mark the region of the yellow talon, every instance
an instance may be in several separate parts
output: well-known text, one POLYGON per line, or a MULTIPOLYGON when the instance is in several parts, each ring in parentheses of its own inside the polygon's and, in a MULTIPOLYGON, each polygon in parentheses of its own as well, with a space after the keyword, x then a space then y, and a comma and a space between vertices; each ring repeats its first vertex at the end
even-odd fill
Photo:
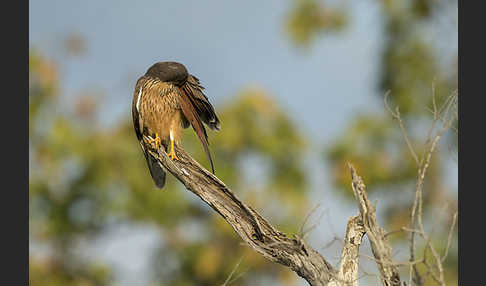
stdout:
POLYGON ((150 144, 151 144, 155 143, 155 147, 158 151, 160 144, 161 146, 161 140, 159 136, 158 137, 158 133, 155 133, 155 137, 156 135, 155 139, 151 139, 149 140, 150 144))
POLYGON ((171 146, 170 151, 168 155, 169 156, 171 160, 179 160, 179 159, 176 155, 174 145, 174 141, 172 140, 170 140, 171 146))

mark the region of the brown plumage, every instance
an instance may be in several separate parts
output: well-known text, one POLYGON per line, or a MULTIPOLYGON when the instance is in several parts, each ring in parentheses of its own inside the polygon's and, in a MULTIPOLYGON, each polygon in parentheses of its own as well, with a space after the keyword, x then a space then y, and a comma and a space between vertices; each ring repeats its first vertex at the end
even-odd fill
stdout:
POLYGON ((158 62, 150 67, 145 74, 137 81, 133 95, 132 114, 135 132, 139 141, 144 154, 152 177, 157 187, 162 188, 165 183, 165 172, 152 156, 146 151, 147 147, 142 135, 150 136, 157 144, 159 140, 169 151, 171 159, 177 159, 173 145, 180 142, 182 128, 187 128, 191 124, 199 138, 208 157, 213 174, 214 168, 208 145, 208 137, 203 122, 213 130, 220 130, 220 123, 213 107, 203 92, 203 88, 196 77, 189 74, 182 64, 174 62, 158 62))

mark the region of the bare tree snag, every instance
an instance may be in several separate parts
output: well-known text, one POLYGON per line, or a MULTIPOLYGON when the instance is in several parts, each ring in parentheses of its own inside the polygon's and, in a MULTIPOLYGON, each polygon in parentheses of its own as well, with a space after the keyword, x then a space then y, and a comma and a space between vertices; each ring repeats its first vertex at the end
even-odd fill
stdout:
POLYGON ((362 221, 361 216, 358 215, 350 218, 347 225, 343 248, 341 254, 341 259, 339 264, 338 275, 339 281, 342 281, 342 284, 333 284, 335 285, 358 286, 358 268, 359 248, 362 242, 362 239, 365 233, 362 221))
POLYGON ((352 179, 352 186, 356 200, 357 200, 361 218, 366 233, 370 241, 371 248, 381 275, 382 284, 388 286, 400 286, 401 284, 398 268, 392 259, 392 249, 387 240, 385 231, 381 228, 379 226, 376 220, 375 206, 372 206, 368 199, 365 186, 360 176, 357 175, 356 171, 352 165, 348 163, 348 166, 350 170, 352 179))

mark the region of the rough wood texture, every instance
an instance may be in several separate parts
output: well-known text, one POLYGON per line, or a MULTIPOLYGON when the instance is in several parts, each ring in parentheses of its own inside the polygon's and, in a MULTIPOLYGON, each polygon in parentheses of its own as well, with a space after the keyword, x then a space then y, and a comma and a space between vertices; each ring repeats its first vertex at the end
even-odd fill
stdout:
POLYGON ((148 151, 157 159, 161 165, 173 175, 190 191, 198 196, 224 218, 233 228, 238 235, 253 249, 269 260, 287 266, 307 281, 311 285, 327 285, 336 278, 337 271, 315 250, 308 246, 303 240, 296 236, 291 239, 268 223, 265 219, 249 206, 239 200, 229 188, 215 176, 201 166, 180 148, 175 147, 179 160, 171 161, 163 149, 159 149, 157 154, 153 149, 148 151))
POLYGON ((358 286, 358 274, 359 248, 362 242, 365 231, 362 221, 361 216, 360 215, 349 218, 347 225, 343 248, 341 254, 341 256, 338 273, 338 281, 343 282, 340 284, 331 284, 334 285, 358 286))
POLYGON ((356 200, 357 200, 361 218, 365 231, 369 239, 373 254, 376 260, 377 265, 380 272, 383 285, 390 286, 400 286, 401 284, 398 268, 392 259, 392 249, 386 238, 385 232, 378 224, 376 220, 375 206, 372 206, 368 199, 365 186, 360 176, 357 175, 356 171, 352 165, 348 164, 351 173, 352 181, 352 186, 356 200))

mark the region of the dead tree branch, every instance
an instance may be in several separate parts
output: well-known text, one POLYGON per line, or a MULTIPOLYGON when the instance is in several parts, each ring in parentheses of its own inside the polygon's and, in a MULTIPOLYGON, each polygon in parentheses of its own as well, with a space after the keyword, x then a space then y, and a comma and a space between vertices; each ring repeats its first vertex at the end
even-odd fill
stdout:
POLYGON ((366 233, 369 239, 373 254, 376 260, 378 268, 380 272, 383 285, 390 286, 397 286, 401 285, 398 269, 392 258, 392 249, 387 240, 386 233, 378 224, 376 220, 375 207, 369 202, 364 183, 352 165, 348 163, 352 179, 352 186, 356 200, 357 200, 361 219, 366 233))
POLYGON ((457 111, 457 106, 458 94, 457 90, 447 97, 442 106, 437 106, 435 95, 435 84, 432 87, 432 109, 429 109, 433 116, 433 121, 427 135, 422 156, 417 157, 403 124, 398 107, 394 113, 387 103, 388 92, 385 96, 385 106, 388 110, 394 119, 398 121, 404 139, 414 159, 418 166, 414 201, 410 213, 409 228, 401 228, 410 232, 409 248, 410 254, 409 263, 410 261, 409 271, 410 283, 417 285, 423 285, 425 281, 418 271, 417 264, 412 262, 416 261, 416 233, 427 243, 424 250, 424 259, 417 260, 423 262, 427 268, 426 276, 430 274, 433 279, 441 285, 445 285, 443 264, 442 265, 450 245, 456 217, 454 216, 449 235, 446 252, 443 258, 441 258, 431 241, 430 237, 425 233, 422 220, 423 206, 423 186, 426 173, 431 162, 431 158, 443 134, 449 129, 454 129, 453 125, 458 116, 457 111), (431 265, 425 258, 427 249, 432 254, 435 264, 431 265), (438 123, 442 123, 442 128, 437 127, 438 123), (434 136, 433 131, 436 131, 434 136))
POLYGON ((176 150, 179 160, 171 161, 162 147, 158 150, 148 150, 166 170, 176 177, 187 189, 199 197, 224 218, 247 245, 269 260, 281 264, 290 268, 311 285, 317 286, 334 284, 332 285, 347 285, 338 281, 334 283, 338 279, 337 272, 318 252, 306 244, 304 240, 297 236, 291 238, 276 229, 251 207, 239 200, 229 188, 214 175, 202 167, 179 147, 177 145, 176 150))
POLYGON ((339 265, 338 273, 338 277, 340 277, 340 281, 343 281, 344 285, 349 286, 358 286, 358 268, 359 248, 362 242, 362 239, 365 233, 365 231, 360 215, 351 217, 348 221, 344 243, 343 248, 341 254, 341 259, 339 265))
MULTIPOLYGON (((433 278, 441 285, 445 285, 444 276, 444 272, 440 256, 431 242, 429 236, 425 233, 422 221, 423 189, 424 180, 426 172, 430 164, 432 155, 434 152, 438 143, 442 136, 453 124, 457 117, 457 101, 458 95, 456 91, 450 95, 439 109, 434 105, 433 116, 434 114, 434 120, 426 140, 426 144, 428 148, 425 148, 425 152, 420 161, 420 165, 418 169, 418 176, 416 185, 415 198, 410 215, 410 228, 413 229, 417 223, 418 225, 419 233, 423 239, 427 242, 425 250, 429 249, 434 257, 438 274, 429 268, 433 278), (434 137, 432 137, 432 131, 436 129, 436 125, 439 121, 442 122, 442 127, 436 133, 434 137)), ((415 260, 415 232, 412 232, 410 240, 410 261, 415 260)), ((413 281, 418 285, 422 285, 423 283, 415 264, 413 268, 413 275, 410 275, 413 281)))

